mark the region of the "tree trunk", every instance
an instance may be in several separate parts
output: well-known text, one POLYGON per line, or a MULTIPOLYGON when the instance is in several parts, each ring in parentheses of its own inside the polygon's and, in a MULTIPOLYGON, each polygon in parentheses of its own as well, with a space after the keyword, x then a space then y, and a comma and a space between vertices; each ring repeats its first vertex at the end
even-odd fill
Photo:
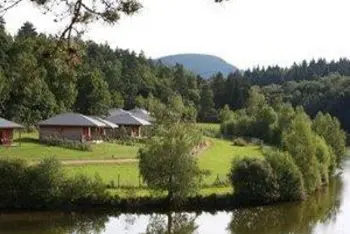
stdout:
POLYGON ((171 234, 172 230, 172 225, 173 223, 172 216, 171 212, 169 212, 167 213, 168 221, 167 227, 168 231, 167 229, 167 234, 171 234))

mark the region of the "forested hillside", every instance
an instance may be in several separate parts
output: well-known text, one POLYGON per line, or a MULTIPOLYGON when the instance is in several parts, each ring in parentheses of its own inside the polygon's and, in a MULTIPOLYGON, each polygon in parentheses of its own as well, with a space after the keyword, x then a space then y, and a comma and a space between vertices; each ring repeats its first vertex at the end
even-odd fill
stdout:
POLYGON ((10 119, 29 126, 56 113, 67 111, 75 111, 91 115, 102 115, 107 113, 108 109, 117 107, 132 108, 136 106, 149 108, 151 103, 167 103, 173 100, 182 101, 183 107, 188 109, 187 113, 191 116, 198 116, 198 121, 218 121, 220 109, 227 105, 231 109, 240 109, 244 107, 247 101, 249 89, 254 85, 259 85, 270 103, 275 104, 281 101, 288 101, 295 105, 302 105, 311 116, 319 111, 329 112, 339 118, 343 126, 349 131, 350 127, 350 86, 350 62, 347 58, 329 62, 323 59, 295 64, 290 68, 271 67, 263 68, 256 68, 242 72, 231 73, 227 77, 219 73, 206 80, 190 72, 180 65, 169 67, 156 63, 142 54, 137 54, 131 51, 112 48, 106 44, 97 44, 91 41, 84 41, 76 40, 74 44, 78 51, 78 56, 68 50, 57 47, 57 41, 51 36, 38 33, 33 25, 26 22, 14 37, 7 33, 5 23, 1 20, 0 27, 0 116, 10 119), (56 51, 53 55, 47 51, 56 51))

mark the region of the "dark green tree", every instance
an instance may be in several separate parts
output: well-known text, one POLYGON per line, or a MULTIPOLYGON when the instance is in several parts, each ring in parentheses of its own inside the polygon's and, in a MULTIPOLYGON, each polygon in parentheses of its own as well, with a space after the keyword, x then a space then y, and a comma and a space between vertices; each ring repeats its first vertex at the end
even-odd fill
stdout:
POLYGON ((93 115, 106 115, 111 106, 111 96, 108 89, 108 84, 104 80, 100 71, 95 70, 90 72, 86 72, 78 81, 78 94, 77 99, 75 105, 75 109, 79 112, 84 114, 93 115))
POLYGON ((200 103, 198 116, 200 121, 212 121, 217 119, 216 112, 216 111, 214 108, 215 105, 213 99, 213 93, 208 84, 204 84, 201 90, 200 97, 200 103))

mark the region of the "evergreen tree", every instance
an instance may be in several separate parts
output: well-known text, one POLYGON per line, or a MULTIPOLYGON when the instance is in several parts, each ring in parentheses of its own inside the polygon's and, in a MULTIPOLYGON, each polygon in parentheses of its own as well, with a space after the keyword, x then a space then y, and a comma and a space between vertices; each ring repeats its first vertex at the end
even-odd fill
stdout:
POLYGON ((87 71, 78 81, 78 94, 77 99, 75 105, 76 110, 81 113, 89 115, 95 115, 102 116, 107 114, 109 109, 111 105, 111 96, 108 89, 108 84, 104 81, 100 71, 96 70, 92 71, 87 71))
POLYGON ((17 37, 22 38, 32 37, 36 37, 38 34, 36 30, 36 29, 33 24, 29 22, 25 22, 18 31, 17 33, 17 37))
POLYGON ((212 121, 216 119, 216 112, 214 108, 213 93, 208 84, 204 84, 201 90, 200 97, 201 97, 200 101, 199 114, 199 119, 202 121, 212 121))

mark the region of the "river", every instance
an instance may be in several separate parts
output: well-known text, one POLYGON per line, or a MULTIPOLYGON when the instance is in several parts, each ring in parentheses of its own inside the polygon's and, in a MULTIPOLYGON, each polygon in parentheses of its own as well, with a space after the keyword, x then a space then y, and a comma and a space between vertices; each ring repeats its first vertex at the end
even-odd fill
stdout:
POLYGON ((134 214, 124 214, 106 215, 102 213, 79 214, 75 213, 68 214, 60 213, 31 213, 9 214, 0 214, 0 234, 85 234, 89 233, 112 234, 154 233, 161 234, 171 229, 171 233, 182 234, 197 233, 202 234, 220 234, 225 233, 240 234, 346 234, 350 233, 350 160, 344 164, 343 173, 332 179, 330 186, 317 193, 304 202, 280 204, 278 205, 234 210, 230 212, 200 213, 183 213, 138 215, 134 214))

